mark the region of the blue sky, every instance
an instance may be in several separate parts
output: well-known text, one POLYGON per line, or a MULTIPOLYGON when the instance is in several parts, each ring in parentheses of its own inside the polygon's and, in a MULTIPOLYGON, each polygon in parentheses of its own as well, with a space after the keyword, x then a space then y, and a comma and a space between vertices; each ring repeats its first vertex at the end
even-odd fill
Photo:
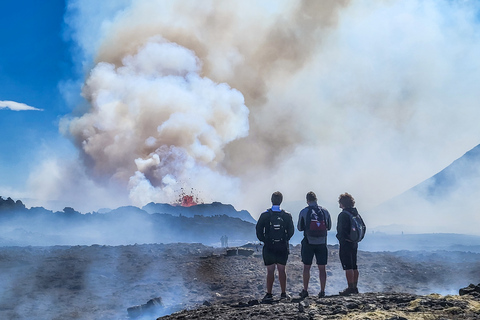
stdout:
POLYGON ((0 1, 0 10, 2 16, 0 23, 0 40, 2 47, 0 54, 0 101, 13 101, 37 108, 43 111, 13 111, 6 108, 0 109, 0 151, 0 185, 15 188, 22 188, 28 176, 31 165, 39 161, 36 157, 42 145, 66 140, 59 138, 58 127, 58 120, 60 115, 70 112, 61 95, 58 87, 60 81, 73 78, 73 69, 72 56, 70 52, 70 42, 63 35, 63 20, 66 3, 62 0, 37 1, 33 0, 20 0, 18 1, 0 1))

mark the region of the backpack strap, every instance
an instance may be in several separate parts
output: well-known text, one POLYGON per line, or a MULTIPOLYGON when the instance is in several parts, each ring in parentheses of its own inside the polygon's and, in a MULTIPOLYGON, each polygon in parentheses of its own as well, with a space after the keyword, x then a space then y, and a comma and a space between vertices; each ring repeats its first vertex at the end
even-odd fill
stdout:
POLYGON ((323 219, 326 225, 327 220, 326 222, 326 216, 325 212, 321 206, 317 206, 319 210, 319 212, 321 212, 323 216, 323 219))
POLYGON ((304 223, 305 225, 304 230, 304 234, 307 231, 310 225, 310 223, 312 211, 313 210, 312 207, 309 206, 307 210, 307 212, 304 223))

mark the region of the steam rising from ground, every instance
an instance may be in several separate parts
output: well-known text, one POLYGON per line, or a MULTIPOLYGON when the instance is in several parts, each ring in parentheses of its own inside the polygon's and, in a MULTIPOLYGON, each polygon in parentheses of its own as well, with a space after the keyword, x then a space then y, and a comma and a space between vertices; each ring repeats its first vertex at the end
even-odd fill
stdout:
POLYGON ((314 190, 332 212, 339 193, 349 190, 356 198, 360 208, 370 208, 406 190, 436 173, 480 142, 480 134, 477 84, 480 80, 478 4, 472 1, 391 1, 381 2, 345 1, 157 1, 135 0, 118 3, 71 0, 66 20, 85 57, 84 66, 93 63, 82 92, 89 105, 88 111, 64 121, 63 128, 75 141, 89 176, 97 182, 125 186, 134 204, 168 200, 179 186, 197 187, 209 198, 250 210, 254 215, 268 205, 271 191, 282 190, 286 201, 303 200, 307 191, 314 190))

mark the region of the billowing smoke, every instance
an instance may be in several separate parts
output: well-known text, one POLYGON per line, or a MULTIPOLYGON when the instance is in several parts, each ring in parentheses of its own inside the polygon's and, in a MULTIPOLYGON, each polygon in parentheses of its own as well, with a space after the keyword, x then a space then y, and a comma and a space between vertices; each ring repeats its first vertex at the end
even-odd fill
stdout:
POLYGON ((150 201, 171 201, 175 196, 175 191, 186 185, 210 194, 220 195, 224 192, 235 192, 235 180, 222 171, 222 163, 225 157, 224 148, 227 144, 248 134, 248 111, 241 93, 224 83, 216 83, 200 75, 201 63, 191 50, 157 36, 149 39, 134 54, 124 56, 120 66, 105 62, 98 63, 90 73, 82 92, 91 107, 87 113, 68 122, 69 133, 73 136, 91 175, 98 179, 113 179, 130 190, 130 198, 137 204, 144 204, 150 201))
POLYGON ((179 186, 198 188, 210 200, 227 201, 254 214, 268 206, 271 191, 282 190, 286 202, 303 200, 307 191, 314 190, 325 205, 334 212, 337 195, 347 190, 354 195, 360 208, 368 209, 408 189, 438 172, 479 142, 480 134, 477 84, 480 80, 478 3, 471 1, 390 1, 366 3, 362 1, 159 1, 133 0, 121 2, 71 0, 66 20, 85 58, 81 63, 89 72, 82 92, 89 105, 81 114, 63 122, 63 127, 78 147, 88 175, 98 183, 124 186, 135 204, 167 200, 179 186))

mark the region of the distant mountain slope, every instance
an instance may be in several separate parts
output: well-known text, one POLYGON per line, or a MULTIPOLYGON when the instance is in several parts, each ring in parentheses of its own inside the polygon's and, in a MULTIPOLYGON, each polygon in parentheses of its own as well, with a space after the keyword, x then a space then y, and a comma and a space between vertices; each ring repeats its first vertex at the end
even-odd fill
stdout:
POLYGON ((477 145, 438 173, 398 196, 365 213, 365 217, 374 228, 369 229, 383 232, 428 233, 452 233, 480 235, 480 212, 478 204, 480 197, 480 145, 477 145))
POLYGON ((67 207, 61 212, 55 212, 39 207, 27 209, 20 200, 16 202, 9 198, 5 200, 0 197, 0 245, 16 246, 33 245, 87 245, 91 244, 120 245, 143 243, 195 242, 213 245, 220 244, 220 238, 224 235, 228 236, 230 245, 242 244, 256 240, 255 233, 255 224, 226 214, 239 215, 246 218, 245 211, 237 212, 232 206, 219 203, 199 206, 200 210, 184 210, 179 207, 162 206, 176 214, 160 213, 150 213, 137 207, 131 206, 122 207, 103 213, 91 213, 83 214, 67 207))
POLYGON ((252 217, 248 211, 244 210, 238 211, 231 205, 227 204, 223 204, 219 202, 214 202, 210 204, 200 204, 188 207, 178 206, 174 206, 169 204, 155 203, 151 202, 143 207, 142 209, 151 214, 156 213, 165 213, 170 214, 176 216, 180 216, 193 217, 197 215, 207 216, 224 215, 235 218, 239 218, 252 223, 256 223, 256 220, 252 217))
POLYGON ((472 149, 441 171, 435 175, 414 187, 408 192, 413 192, 422 193, 431 200, 439 197, 449 197, 456 192, 458 188, 467 183, 474 183, 480 181, 480 145, 478 145, 472 149))

